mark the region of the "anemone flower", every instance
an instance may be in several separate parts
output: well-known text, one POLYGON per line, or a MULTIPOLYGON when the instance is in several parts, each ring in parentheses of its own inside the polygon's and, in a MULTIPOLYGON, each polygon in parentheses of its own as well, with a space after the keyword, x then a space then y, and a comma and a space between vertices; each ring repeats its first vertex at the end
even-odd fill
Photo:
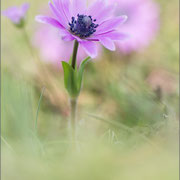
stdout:
POLYGON ((108 49, 114 51, 115 47, 114 41, 125 39, 126 35, 117 30, 119 26, 123 24, 126 20, 127 16, 123 15, 115 17, 113 15, 114 5, 108 5, 102 0, 98 0, 94 2, 89 6, 87 8, 85 0, 53 0, 53 3, 49 1, 49 6, 52 12, 56 18, 45 16, 36 16, 36 20, 43 23, 49 24, 59 29, 61 33, 63 41, 71 41, 76 40, 84 50, 87 54, 93 58, 97 56, 97 46, 95 42, 99 42, 98 41, 108 49))
POLYGON ((125 13, 128 17, 128 21, 124 23, 124 24, 121 28, 121 32, 123 32, 128 33, 129 37, 129 38, 124 41, 118 42, 117 43, 117 47, 118 45, 120 51, 126 54, 128 54, 135 51, 139 51, 144 49, 144 48, 148 46, 155 36, 158 30, 159 18, 159 12, 158 5, 154 2, 151 0, 112 0, 111 3, 115 4, 116 2, 116 8, 115 15, 120 15, 125 13))
MULTIPOLYGON (((49 27, 43 24, 41 25, 39 25, 36 30, 33 37, 33 45, 39 50, 42 60, 48 63, 50 63, 56 66, 57 67, 61 66, 61 65, 60 61, 64 61, 68 62, 72 54, 73 47, 73 43, 72 41, 68 42, 64 41, 60 38, 59 37, 59 32, 57 29, 49 27), (45 37, 44 35, 45 33, 45 37)), ((87 56, 86 52, 81 48, 80 48, 77 55, 77 65, 79 65, 83 59, 85 59, 87 56)), ((99 45, 98 48, 98 52, 102 50, 101 49, 99 45)))
POLYGON ((13 24, 18 25, 22 25, 24 22, 25 17, 27 12, 29 8, 29 3, 25 3, 20 7, 15 7, 17 6, 10 7, 7 9, 3 11, 2 10, 2 15, 3 15, 10 19, 13 23, 13 24))
MULTIPOLYGON (((59 32, 57 29, 46 27, 48 26, 39 26, 34 36, 33 41, 34 46, 39 49, 42 59, 48 63, 52 63, 52 64, 56 65, 60 64, 59 61, 67 61, 70 59, 72 52, 73 47, 73 43, 71 42, 66 42, 59 38, 59 32), (45 36, 43 35, 46 34, 45 36)), ((80 60, 85 58, 86 57, 88 56, 86 54, 81 48, 77 56, 77 62, 79 65, 80 60)))

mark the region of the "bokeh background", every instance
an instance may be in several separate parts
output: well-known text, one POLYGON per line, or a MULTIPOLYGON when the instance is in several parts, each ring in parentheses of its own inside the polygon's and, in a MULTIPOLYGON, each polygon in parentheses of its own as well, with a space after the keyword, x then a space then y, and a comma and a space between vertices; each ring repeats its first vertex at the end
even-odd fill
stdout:
MULTIPOLYGON (((46 30, 39 30, 40 26, 34 19, 36 15, 46 12, 48 1, 40 0, 28 0, 30 7, 28 12, 26 30, 33 48, 36 55, 32 55, 22 30, 18 29, 5 17, 1 16, 1 76, 1 120, 2 171, 1 175, 3 180, 26 180, 30 179, 47 180, 52 179, 75 180, 133 180, 177 180, 179 176, 178 171, 178 134, 179 126, 178 117, 179 97, 178 93, 179 65, 179 8, 177 0, 166 1, 162 0, 156 0, 159 10, 158 30, 148 45, 140 50, 125 54, 119 51, 111 52, 100 47, 98 57, 90 62, 86 68, 82 92, 79 98, 78 115, 78 137, 79 147, 77 151, 70 148, 69 142, 67 138, 67 124, 69 116, 69 105, 68 96, 63 85, 63 74, 60 61, 55 61, 57 53, 62 59, 66 55, 61 55, 64 51, 71 52, 72 46, 66 45, 60 42, 55 48, 60 48, 58 53, 50 50, 52 41, 46 39, 46 30), (38 116, 38 132, 34 133, 34 124, 38 116), (52 56, 47 57, 49 50, 52 56), (41 94, 42 98, 39 104, 41 94)), ((2 10, 14 5, 21 5, 24 0, 2 0, 2 10)), ((149 14, 154 13, 150 10, 149 14)))

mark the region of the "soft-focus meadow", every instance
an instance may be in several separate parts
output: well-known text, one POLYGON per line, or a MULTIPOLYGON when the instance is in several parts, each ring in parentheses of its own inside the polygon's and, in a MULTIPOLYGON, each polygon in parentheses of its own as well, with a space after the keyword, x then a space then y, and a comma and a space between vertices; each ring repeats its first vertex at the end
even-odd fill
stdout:
MULTIPOLYGON (((169 1, 157 0, 160 10, 159 29, 153 41, 143 50, 127 55, 102 49, 98 58, 91 61, 86 67, 82 92, 79 98, 78 115, 78 150, 71 149, 67 135, 67 130, 69 114, 69 107, 68 96, 63 85, 63 74, 60 61, 55 65, 44 61, 39 49, 34 45, 35 50, 42 61, 40 63, 31 53, 21 30, 14 27, 10 21, 2 16, 1 33, 1 113, 1 154, 2 158, 1 169, 2 180, 30 180, 34 179, 43 180, 57 179, 70 180, 178 180, 179 176, 178 169, 178 132, 179 128, 178 115, 178 80, 179 64, 178 59, 179 55, 178 2, 174 0, 169 1), (34 129, 36 119, 38 123, 37 133, 34 129)), ((30 7, 28 13, 26 29, 33 45, 35 33, 39 25, 34 19, 35 15, 40 14, 47 6, 48 0, 28 0, 30 7)), ((21 5, 24 0, 2 0, 2 9, 15 5, 21 5)))

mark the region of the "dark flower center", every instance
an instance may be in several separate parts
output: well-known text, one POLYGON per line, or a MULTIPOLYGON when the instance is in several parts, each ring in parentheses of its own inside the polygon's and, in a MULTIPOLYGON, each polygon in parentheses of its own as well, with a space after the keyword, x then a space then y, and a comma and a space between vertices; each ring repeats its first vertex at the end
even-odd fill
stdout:
POLYGON ((69 22, 70 30, 71 32, 76 35, 80 37, 81 38, 85 38, 91 36, 95 31, 96 33, 96 29, 98 26, 98 24, 95 24, 96 19, 92 19, 92 17, 91 16, 83 15, 79 15, 78 13, 77 17, 77 21, 74 16, 73 18, 72 16, 72 20, 70 24, 69 22))

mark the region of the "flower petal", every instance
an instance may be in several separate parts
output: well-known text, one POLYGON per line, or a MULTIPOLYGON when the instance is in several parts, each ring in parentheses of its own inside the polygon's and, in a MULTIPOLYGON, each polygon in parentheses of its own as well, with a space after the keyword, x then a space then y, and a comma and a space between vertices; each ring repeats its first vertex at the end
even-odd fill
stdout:
POLYGON ((102 9, 105 5, 105 2, 101 0, 97 0, 91 4, 88 9, 87 12, 88 13, 91 15, 93 15, 94 18, 94 15, 100 10, 100 6, 102 9))
POLYGON ((99 26, 97 29, 96 33, 94 34, 98 34, 114 30, 116 28, 120 25, 124 23, 127 19, 127 16, 120 16, 116 17, 112 19, 105 21, 101 24, 99 26))
POLYGON ((115 31, 111 31, 113 32, 106 33, 99 36, 105 37, 109 37, 108 38, 115 41, 124 40, 129 38, 128 34, 123 33, 115 31))
POLYGON ((99 38, 100 41, 103 46, 112 51, 115 51, 116 48, 114 43, 111 39, 104 37, 99 38))
POLYGON ((88 41, 84 41, 80 42, 80 44, 85 51, 91 58, 95 58, 97 55, 97 46, 94 42, 88 41))
POLYGON ((52 0, 56 8, 59 12, 60 13, 61 13, 63 17, 64 15, 65 20, 66 18, 66 23, 68 23, 71 19, 72 16, 70 10, 71 3, 70 0, 52 0))
POLYGON ((98 20, 96 21, 99 25, 101 23, 109 17, 111 16, 115 6, 114 5, 110 5, 106 6, 105 2, 101 0, 99 0, 97 1, 91 5, 87 11, 88 16, 89 15, 92 15, 93 19, 94 19, 98 20))
POLYGON ((24 3, 21 7, 22 14, 25 15, 30 6, 30 4, 28 3, 24 3))
POLYGON ((71 34, 73 38, 74 36, 74 40, 75 38, 78 42, 82 42, 83 40, 77 36, 72 34, 71 34))
POLYGON ((86 9, 86 0, 72 0, 72 7, 71 5, 72 16, 74 16, 76 18, 78 14, 84 14, 86 9))
POLYGON ((60 29, 65 30, 65 28, 55 19, 50 17, 44 16, 38 15, 40 16, 36 16, 35 19, 37 21, 42 23, 49 24, 55 27, 60 29))
POLYGON ((96 41, 100 38, 108 38, 114 41, 124 40, 129 38, 129 35, 127 34, 116 31, 111 31, 104 33, 92 36, 92 37, 86 39, 91 40, 95 40, 93 41, 97 40, 96 41))
POLYGON ((11 7, 7 9, 3 11, 2 10, 2 15, 7 17, 8 18, 15 24, 19 24, 22 18, 24 18, 21 13, 17 7, 11 7))
POLYGON ((61 11, 58 11, 56 7, 50 2, 49 1, 49 6, 52 12, 61 24, 65 27, 67 27, 67 23, 68 24, 66 19, 61 11))
POLYGON ((75 39, 71 34, 67 34, 63 36, 62 39, 62 40, 67 41, 73 41, 75 39))
POLYGON ((110 17, 111 17, 114 10, 114 6, 112 4, 111 6, 109 5, 110 6, 106 7, 100 11, 97 12, 100 12, 96 14, 95 18, 97 19, 97 23, 99 24, 106 20, 110 17), (103 17, 102 15, 103 13, 103 17))

